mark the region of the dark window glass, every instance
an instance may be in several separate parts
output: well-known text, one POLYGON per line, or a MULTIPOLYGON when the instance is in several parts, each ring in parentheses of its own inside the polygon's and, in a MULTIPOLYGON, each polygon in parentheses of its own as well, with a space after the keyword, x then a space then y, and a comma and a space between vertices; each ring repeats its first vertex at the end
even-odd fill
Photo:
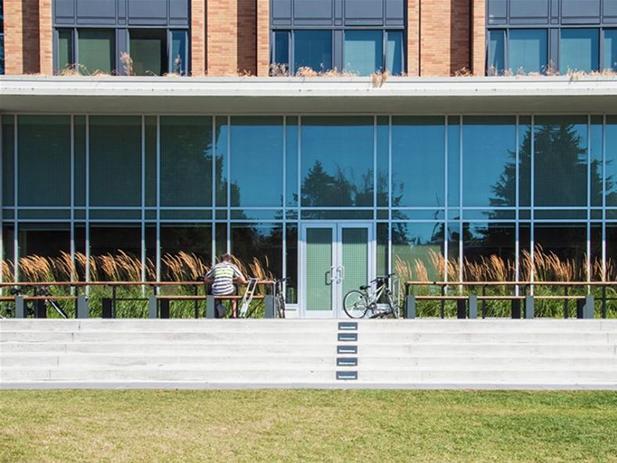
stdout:
POLYGON ((18 154, 19 206, 70 206, 70 181, 71 139, 70 118, 66 116, 19 116, 18 121, 18 131, 19 137, 18 154))
POLYGON ((393 117, 392 122, 392 170, 393 206, 422 207, 445 207, 444 193, 445 131, 444 117, 393 117))
MULTIPOLYGON (((20 261, 24 258, 37 256, 47 258, 58 258, 63 255, 70 256, 70 224, 52 224, 48 223, 42 224, 24 223, 19 225, 19 253, 20 261)), ((26 281, 66 281, 71 279, 71 272, 70 267, 60 266, 50 266, 47 270, 43 267, 35 265, 22 265, 20 271, 20 279, 26 281)))
POLYGON ((460 203, 460 166, 461 162, 460 143, 461 128, 460 121, 460 117, 448 117, 448 167, 448 199, 447 197, 448 207, 459 207, 460 203))
POLYGON ((186 75, 188 71, 188 67, 189 63, 188 58, 188 35, 187 31, 175 30, 171 32, 171 37, 170 66, 170 72, 179 75, 186 75))
POLYGON ((535 268, 536 278, 541 281, 584 281, 586 277, 586 259, 587 233, 585 224, 565 223, 536 223, 534 227, 535 257, 535 268), (541 258, 542 255, 547 256, 553 256, 564 264, 560 266, 541 264, 547 260, 541 258))
POLYGON ((302 206, 373 206, 373 160, 374 126, 372 117, 306 117, 302 119, 301 150, 302 194, 302 206))
MULTIPOLYGON (((134 259, 139 259, 141 256, 141 227, 139 224, 107 225, 97 224, 90 227, 90 256, 97 257, 108 255, 116 255, 124 253, 134 259)), ((101 266, 98 280, 111 276, 108 271, 101 266)), ((91 267, 91 271, 98 271, 91 267)))
POLYGON ((604 60, 603 65, 604 69, 608 70, 617 71, 617 29, 605 29, 604 32, 604 60))
POLYGON ((603 173, 602 169, 603 147, 603 118, 600 116, 591 116, 590 133, 590 153, 591 157, 590 161, 590 205, 593 207, 602 207, 603 185, 603 173))
POLYGON ((489 33, 488 56, 488 75, 502 75, 505 70, 505 30, 491 30, 489 33))
POLYGON ((166 280, 184 281, 191 278, 197 278, 206 273, 206 267, 210 266, 212 259, 212 228, 210 224, 180 225, 162 224, 160 231, 161 255, 161 276, 166 280))
POLYGON ((606 226, 606 281, 617 281, 617 223, 608 223, 606 226))
POLYGON ((227 121, 227 117, 216 117, 215 126, 215 184, 216 206, 221 207, 227 207, 227 203, 228 194, 227 190, 228 186, 228 139, 229 129, 227 121))
POLYGON ((565 74, 571 71, 581 71, 586 72, 597 71, 599 68, 599 28, 589 29, 567 28, 561 30, 560 47, 560 73, 565 74))
POLYGON ((606 120, 606 133, 605 137, 606 149, 605 169, 606 197, 606 205, 609 207, 617 207, 617 116, 609 116, 606 120))
POLYGON ((377 207, 388 207, 389 203, 388 194, 389 196, 389 135, 390 133, 388 117, 382 116, 377 117, 376 137, 377 159, 376 158, 377 170, 377 176, 376 180, 377 190, 377 207))
POLYGON ((298 303, 298 228, 297 224, 287 224, 286 231, 286 283, 286 302, 291 304, 298 303))
POLYGON ((440 222, 430 222, 426 223, 392 223, 392 245, 393 271, 397 273, 402 281, 409 280, 438 281, 443 279, 440 269, 443 263, 444 224, 440 222))
POLYGON ((280 70, 282 73, 289 71, 289 37, 290 33, 287 31, 275 31, 274 34, 274 49, 273 64, 281 67, 280 70))
POLYGON ((165 207, 182 206, 207 207, 212 205, 212 117, 165 116, 160 118, 161 184, 161 206, 165 207))
POLYGON ((14 281, 14 275, 14 226, 5 224, 2 226, 2 237, 3 245, 2 249, 3 253, 1 262, 2 266, 0 270, 2 271, 3 281, 14 281))
POLYGON ((535 206, 547 207, 554 206, 585 206, 587 202, 587 117, 545 116, 537 116, 535 120, 535 132, 534 137, 535 155, 534 168, 535 206))
POLYGON ((463 232, 464 281, 513 281, 515 274, 515 225, 499 223, 463 223, 463 232), (504 265, 496 265, 497 261, 504 265))
POLYGON ((463 134, 463 205, 469 207, 504 207, 516 205, 516 169, 515 165, 516 153, 516 122, 514 117, 474 117, 464 117, 463 134))
POLYGON ((531 116, 521 116, 519 119, 519 131, 518 135, 519 153, 519 205, 522 207, 531 207, 531 163, 532 137, 531 116))
POLYGON ((59 29, 58 32, 58 47, 57 68, 59 72, 61 72, 72 67, 74 63, 73 58, 73 31, 68 29, 59 29))
POLYGON ((309 30, 305 31, 295 31, 294 36, 294 69, 296 73, 302 68, 308 68, 318 72, 326 71, 332 69, 332 32, 327 30, 309 30))
POLYGON ((404 42, 404 35, 403 31, 387 31, 386 52, 386 70, 392 75, 401 75, 404 71, 404 49, 405 51, 404 42))
POLYGON ((231 250, 235 257, 239 259, 245 266, 252 265, 252 269, 246 269, 250 276, 270 278, 271 277, 282 278, 282 226, 277 224, 243 223, 239 224, 231 223, 231 250), (255 272, 257 260, 260 267, 265 271, 265 275, 259 275, 259 271, 255 272))
POLYGON ((283 164, 284 140, 283 121, 281 117, 233 117, 231 127, 231 156, 230 160, 231 174, 231 188, 232 192, 231 207, 259 207, 282 206, 283 186, 283 164))
POLYGON ((544 29, 512 29, 509 33, 509 67, 514 74, 523 73, 540 73, 546 71, 548 59, 548 48, 547 31, 544 29))
POLYGON ((162 75, 167 69, 167 61, 166 30, 136 29, 129 32, 130 38, 130 56, 132 60, 132 70, 127 70, 128 74, 141 76, 148 75, 162 75))
POLYGON ((115 53, 115 30, 80 29, 78 33, 78 42, 79 58, 78 56, 79 69, 82 74, 95 74, 100 73, 107 74, 111 74, 115 69, 114 57, 115 53))
POLYGON ((369 30, 349 30, 344 33, 344 45, 343 49, 344 63, 343 70, 348 72, 363 76, 369 75, 383 69, 383 35, 381 31, 369 30))
MULTIPOLYGON (((141 206, 141 118, 136 116, 91 116, 90 121, 90 206, 141 206)), ((97 218, 104 218, 101 214, 97 218)))
POLYGON ((287 194, 286 203, 287 207, 296 207, 298 204, 298 123, 298 117, 288 117, 286 121, 286 196, 287 194))

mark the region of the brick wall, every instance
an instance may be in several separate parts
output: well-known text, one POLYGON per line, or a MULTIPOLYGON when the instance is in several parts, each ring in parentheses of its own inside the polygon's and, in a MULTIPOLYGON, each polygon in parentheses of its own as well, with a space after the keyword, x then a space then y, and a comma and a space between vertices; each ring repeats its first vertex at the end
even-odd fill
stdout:
POLYGON ((450 72, 454 74, 471 71, 470 55, 471 51, 470 42, 470 21, 471 8, 469 0, 452 0, 450 21, 451 25, 450 45, 451 49, 450 72))
POLYGON ((31 74, 40 72, 39 49, 39 0, 4 0, 4 22, 5 44, 5 74, 31 74))
POLYGON ((207 74, 211 76, 229 76, 236 75, 238 70, 238 0, 208 0, 206 3, 207 15, 206 23, 207 27, 207 74))
POLYGON ((206 69, 206 9, 205 0, 191 0, 191 73, 195 76, 204 76, 206 69))
POLYGON ((53 39, 52 16, 52 0, 39 0, 39 66, 41 74, 49 75, 53 75, 53 39))
POLYGON ((257 69, 257 0, 237 0, 237 13, 238 17, 237 30, 237 68, 239 72, 245 74, 256 75, 257 69))
POLYGON ((485 0, 472 0, 472 16, 473 20, 472 25, 472 62, 473 74, 477 76, 484 76, 486 71, 485 66, 486 28, 486 4, 485 0))
POLYGON ((446 76, 450 74, 451 67, 450 63, 451 59, 451 29, 447 27, 450 22, 451 14, 451 0, 422 0, 420 6, 420 75, 425 76, 446 76))
POLYGON ((407 9, 407 74, 410 76, 419 76, 420 68, 420 4, 421 0, 408 0, 407 9))
POLYGON ((270 0, 257 0, 257 8, 256 17, 257 31, 256 70, 258 76, 269 76, 270 52, 270 25, 269 21, 270 13, 269 4, 270 0))

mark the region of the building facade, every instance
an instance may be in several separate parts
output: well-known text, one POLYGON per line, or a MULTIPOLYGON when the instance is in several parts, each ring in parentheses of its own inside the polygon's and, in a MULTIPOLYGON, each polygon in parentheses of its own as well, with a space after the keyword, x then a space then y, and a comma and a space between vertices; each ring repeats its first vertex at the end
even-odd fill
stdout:
POLYGON ((4 77, 0 77, 2 233, 3 280, 27 280, 29 258, 85 260, 85 271, 66 278, 94 279, 91 258, 125 254, 139 262, 140 279, 158 281, 171 278, 180 253, 192 254, 208 265, 226 250, 248 263, 256 259, 276 277, 286 277, 287 300, 299 316, 338 316, 344 293, 382 274, 397 272, 405 278, 456 281, 476 279, 532 280, 537 279, 613 280, 617 279, 617 86, 617 0, 3 0, 4 77), (565 265, 559 274, 546 262, 553 258, 565 265))

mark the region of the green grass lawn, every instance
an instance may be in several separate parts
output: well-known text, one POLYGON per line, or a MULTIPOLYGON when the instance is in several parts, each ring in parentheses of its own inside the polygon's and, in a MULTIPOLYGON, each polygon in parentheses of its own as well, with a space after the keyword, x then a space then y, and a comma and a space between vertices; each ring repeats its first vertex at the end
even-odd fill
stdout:
POLYGON ((87 462, 299 461, 445 462, 449 461, 540 462, 617 462, 617 392, 453 392, 431 391, 274 391, 0 391, 0 461, 5 462, 87 462))

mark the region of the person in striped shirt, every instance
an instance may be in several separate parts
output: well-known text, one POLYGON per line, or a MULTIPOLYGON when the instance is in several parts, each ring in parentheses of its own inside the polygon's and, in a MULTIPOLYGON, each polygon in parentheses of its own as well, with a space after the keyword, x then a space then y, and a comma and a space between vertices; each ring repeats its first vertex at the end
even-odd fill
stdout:
MULTIPOLYGON (((220 257, 219 261, 206 275, 205 279, 206 283, 211 283, 211 293, 215 296, 227 296, 236 294, 236 287, 234 284, 236 281, 241 284, 247 284, 247 280, 237 266, 233 262, 233 257, 229 254, 225 254, 220 257)), ((237 301, 232 299, 231 304, 233 318, 237 318, 237 301)))

